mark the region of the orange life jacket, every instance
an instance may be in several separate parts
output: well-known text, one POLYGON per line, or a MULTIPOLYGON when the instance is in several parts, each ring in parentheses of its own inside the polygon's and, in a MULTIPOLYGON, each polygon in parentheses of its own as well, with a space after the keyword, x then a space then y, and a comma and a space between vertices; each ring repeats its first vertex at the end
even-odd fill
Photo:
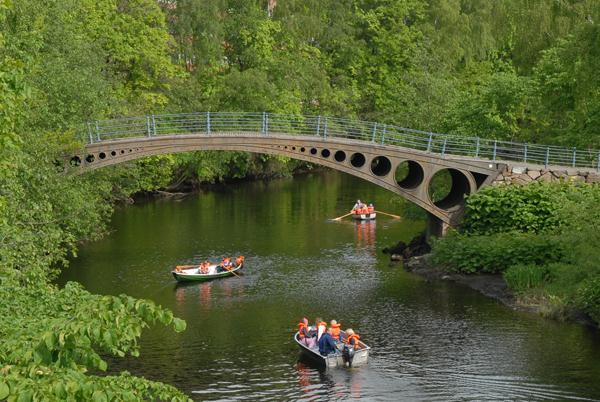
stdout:
POLYGON ((241 265, 243 263, 244 259, 244 257, 242 256, 238 256, 240 257, 236 258, 235 262, 237 266, 241 265))
POLYGON ((375 209, 373 208, 375 207, 368 207, 368 212, 369 214, 373 213, 375 209))
POLYGON ((362 214, 366 214, 370 212, 368 212, 368 206, 367 208, 366 206, 362 208, 361 211, 362 214))
POLYGON ((298 322, 298 331, 300 340, 305 338, 305 334, 303 330, 304 329, 306 329, 306 325, 304 322, 300 322, 299 324, 298 322))
POLYGON ((353 345, 355 350, 360 348, 359 343, 360 336, 356 334, 354 334, 347 337, 344 342, 350 345, 352 345, 352 340, 355 340, 354 345, 353 345))
POLYGON ((332 333, 332 337, 336 340, 339 340, 340 336, 340 332, 341 332, 340 328, 340 324, 335 324, 331 326, 332 333))

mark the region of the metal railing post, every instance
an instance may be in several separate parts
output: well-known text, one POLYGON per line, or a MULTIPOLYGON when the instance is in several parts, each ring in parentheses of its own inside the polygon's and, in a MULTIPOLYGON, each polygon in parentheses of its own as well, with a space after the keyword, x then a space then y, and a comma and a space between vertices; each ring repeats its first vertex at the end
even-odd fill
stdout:
POLYGON ((493 153, 492 161, 495 161, 496 160, 497 148, 497 140, 494 140, 493 153))
POLYGON ((573 148, 572 166, 573 167, 577 166, 576 165, 576 147, 573 148))
POLYGON ((211 133, 210 115, 210 112, 206 112, 206 133, 210 135, 211 133))
POLYGON ((326 116, 324 124, 324 139, 328 138, 327 137, 328 122, 328 118, 326 116))
POLYGON ((526 144, 524 144, 524 163, 528 162, 527 161, 528 151, 528 145, 526 144))
POLYGON ((374 125, 372 133, 372 140, 370 141, 375 142, 376 133, 377 129, 377 123, 374 123, 374 125))
POLYGON ((599 150, 597 157, 597 171, 600 172, 600 152, 599 150))
POLYGON ((89 140, 90 144, 93 144, 93 139, 91 126, 90 122, 87 122, 88 132, 89 140))
POLYGON ((429 135, 428 143, 427 148, 427 152, 430 152, 431 150, 433 137, 433 133, 430 132, 429 135))
POLYGON ((387 126, 388 125, 384 124, 383 130, 382 132, 381 143, 383 146, 385 142, 385 138, 387 127, 387 126))
POLYGON ((547 169, 549 165, 549 158, 550 150, 548 146, 546 150, 545 163, 545 168, 547 169))
POLYGON ((147 128, 146 126, 147 132, 147 136, 150 137, 151 137, 151 129, 150 116, 146 116, 146 122, 147 128))
POLYGON ((321 117, 320 114, 317 118, 316 135, 319 136, 320 134, 320 125, 321 117))
POLYGON ((265 112, 265 135, 268 135, 269 127, 269 114, 265 112))
POLYGON ((153 113, 151 117, 152 121, 152 131, 154 136, 158 135, 157 134, 156 127, 156 123, 155 116, 153 113))
POLYGON ((441 156, 444 157, 445 155, 446 148, 447 142, 447 137, 445 137, 444 140, 442 147, 441 156))
POLYGON ((97 120, 95 123, 96 130, 96 134, 97 140, 99 143, 101 140, 100 136, 99 123, 97 120))
POLYGON ((267 113, 263 112, 262 117, 262 126, 261 131, 263 135, 266 135, 266 127, 265 118, 266 120, 265 114, 267 113))
POLYGON ((475 158, 479 158, 480 146, 480 139, 481 138, 477 137, 476 142, 476 147, 475 158))

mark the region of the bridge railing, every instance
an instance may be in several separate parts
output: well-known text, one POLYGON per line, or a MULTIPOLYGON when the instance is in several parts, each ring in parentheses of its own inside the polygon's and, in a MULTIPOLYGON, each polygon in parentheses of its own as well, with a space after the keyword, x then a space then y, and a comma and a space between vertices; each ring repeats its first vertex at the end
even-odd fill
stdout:
POLYGON ((331 117, 276 114, 261 112, 202 112, 198 113, 151 115, 140 117, 95 121, 87 123, 87 131, 84 136, 87 143, 93 143, 108 140, 136 137, 152 137, 166 135, 259 133, 263 135, 282 134, 352 139, 384 145, 398 146, 443 155, 465 156, 483 160, 500 161, 511 161, 550 166, 580 167, 600 169, 600 150, 579 150, 574 148, 510 142, 474 137, 467 137, 414 130, 393 125, 331 117))

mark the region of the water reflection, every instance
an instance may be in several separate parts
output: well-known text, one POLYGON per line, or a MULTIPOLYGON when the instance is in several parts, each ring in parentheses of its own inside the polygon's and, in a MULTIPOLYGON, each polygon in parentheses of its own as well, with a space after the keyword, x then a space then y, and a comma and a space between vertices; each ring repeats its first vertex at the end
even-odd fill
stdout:
POLYGON ((368 246, 373 247, 376 242, 376 220, 370 221, 355 221, 356 230, 357 246, 368 246))

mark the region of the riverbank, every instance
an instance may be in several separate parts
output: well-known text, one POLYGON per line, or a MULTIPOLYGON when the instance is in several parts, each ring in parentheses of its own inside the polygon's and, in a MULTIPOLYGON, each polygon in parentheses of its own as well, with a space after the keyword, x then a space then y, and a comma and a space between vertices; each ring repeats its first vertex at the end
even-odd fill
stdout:
MULTIPOLYGON (((546 318, 575 322, 598 330, 600 326, 582 311, 575 309, 557 312, 551 302, 544 298, 536 298, 519 296, 511 290, 501 274, 467 274, 447 272, 442 268, 434 266, 431 261, 432 255, 427 254, 408 258, 403 261, 403 267, 408 271, 423 278, 427 281, 451 281, 479 292, 485 296, 498 301, 512 310, 538 314, 546 318)), ((401 262, 392 260, 395 264, 401 262)))

